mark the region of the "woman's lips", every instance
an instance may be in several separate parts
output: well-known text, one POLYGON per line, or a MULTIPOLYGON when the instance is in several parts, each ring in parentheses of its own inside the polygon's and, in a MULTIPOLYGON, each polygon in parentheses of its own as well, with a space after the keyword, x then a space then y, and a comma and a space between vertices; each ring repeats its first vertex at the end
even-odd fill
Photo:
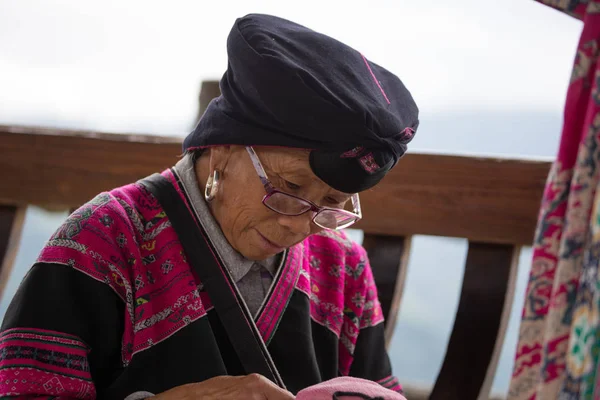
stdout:
POLYGON ((268 239, 257 230, 256 230, 262 247, 267 251, 270 253, 278 253, 282 252, 285 248, 273 242, 268 239))

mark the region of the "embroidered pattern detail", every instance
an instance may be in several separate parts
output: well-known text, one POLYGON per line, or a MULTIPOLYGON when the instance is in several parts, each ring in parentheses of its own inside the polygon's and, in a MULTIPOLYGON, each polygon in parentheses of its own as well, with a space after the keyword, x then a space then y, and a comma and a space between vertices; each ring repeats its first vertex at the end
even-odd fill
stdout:
POLYGON ((155 281, 150 270, 147 270, 146 273, 147 277, 147 281, 151 284, 154 284, 155 282, 155 281))
POLYGON ((123 199, 117 198, 118 203, 125 212, 129 221, 130 221, 138 235, 143 237, 145 232, 144 225, 139 214, 123 199))
POLYGON ((164 230, 170 227, 171 227, 171 225, 170 221, 166 221, 160 225, 151 233, 144 236, 144 240, 150 240, 155 238, 164 230))
POLYGON ((356 265, 357 266, 346 265, 345 270, 346 274, 347 274, 354 278, 355 280, 359 278, 364 270, 365 266, 365 262, 361 262, 356 265))
POLYGON ((414 135, 415 131, 416 130, 410 127, 405 127, 400 133, 402 136, 402 140, 408 141, 411 140, 414 135))
POLYGON ((312 320, 333 332, 339 339, 339 369, 342 376, 349 373, 357 340, 361 329, 372 327, 384 321, 381 306, 377 299, 377 291, 364 248, 354 243, 342 231, 324 231, 306 239, 303 244, 304 254, 303 259, 307 261, 302 265, 296 289, 309 296, 312 320))
POLYGON ((104 215, 98 220, 106 227, 110 227, 113 222, 112 218, 108 215, 104 215))
POLYGON ((334 277, 339 278, 341 274, 341 266, 337 265, 331 265, 329 269, 329 274, 334 277))
POLYGON ((363 306, 365 302, 365 296, 360 293, 355 293, 354 297, 352 299, 352 303, 357 307, 363 307, 363 306))
POLYGON ((142 257, 142 261, 144 265, 150 264, 156 261, 156 257, 152 254, 149 255, 144 257, 142 257))
MULTIPOLYGON (((212 306, 208 298, 197 293, 197 288, 202 285, 194 276, 185 259, 183 249, 166 215, 154 197, 140 184, 131 184, 100 195, 72 214, 41 252, 37 261, 67 265, 111 287, 124 301, 128 317, 125 322, 122 346, 122 364, 126 367, 137 352, 143 351, 169 337, 185 326, 205 315, 212 306)), ((163 173, 168 177, 173 174, 168 170, 163 173)))
POLYGON ((358 146, 348 151, 343 153, 340 157, 341 158, 354 158, 358 156, 359 154, 363 152, 364 148, 362 146, 358 146))
POLYGON ((583 24, 566 97, 562 130, 556 158, 549 172, 541 201, 532 249, 532 256, 514 361, 513 374, 507 396, 508 400, 583 399, 599 399, 600 394, 600 282, 598 274, 600 239, 597 231, 600 221, 596 208, 600 193, 598 186, 600 179, 600 39, 598 33, 600 18, 598 1, 578 0, 538 0, 583 20, 583 24))
POLYGON ((136 291, 144 287, 144 283, 141 275, 139 274, 138 274, 135 279, 135 287, 136 291))
MULTIPOLYGON (((207 294, 198 290, 203 287, 186 261, 185 253, 171 224, 157 202, 141 184, 132 184, 99 196, 72 215, 66 225, 60 228, 52 239, 54 244, 49 244, 41 251, 38 261, 67 265, 109 286, 123 299, 129 318, 125 318, 122 345, 122 365, 127 366, 135 355, 161 342, 189 324, 206 315, 212 306, 207 294)), ((312 320, 330 330, 339 338, 339 370, 343 375, 349 373, 358 336, 361 329, 376 325, 384 320, 376 296, 376 288, 364 249, 353 242, 341 231, 324 231, 289 249, 275 289, 264 306, 256 324, 265 342, 269 342, 273 336, 294 290, 305 293, 308 298, 312 320)), ((70 391, 62 379, 56 381, 50 376, 44 382, 57 390, 61 386, 70 391)), ((162 172, 170 180, 185 199, 171 171, 162 172)))
POLYGON ((124 234, 123 233, 119 233, 117 237, 117 243, 120 248, 123 248, 126 244, 127 246, 127 240, 124 234))
POLYGON ((318 271, 320 268, 320 260, 314 256, 311 256, 310 259, 310 267, 318 271))
POLYGON ((48 395, 64 398, 94 399, 96 395, 87 359, 89 349, 78 337, 51 331, 13 328, 3 332, 0 337, 0 394, 3 398, 13 396, 34 396, 40 392, 40 385, 48 395))
POLYGON ((106 204, 110 201, 110 195, 103 193, 98 195, 89 202, 72 213, 50 238, 46 245, 48 247, 69 248, 85 254, 87 247, 83 244, 74 240, 88 224, 89 220, 96 210, 106 204))
POLYGON ((381 168, 380 167, 376 162, 374 158, 372 153, 369 153, 359 158, 359 161, 363 169, 369 173, 372 174, 379 170, 381 168))
POLYGON ((88 248, 84 245, 74 241, 65 239, 50 239, 46 244, 47 246, 56 247, 63 247, 73 249, 83 254, 85 254, 87 249, 88 248))
POLYGON ((55 233, 52 237, 52 239, 61 239, 70 240, 77 236, 87 224, 88 221, 93 214, 95 210, 110 201, 110 197, 106 194, 99 194, 87 204, 81 207, 70 215, 59 229, 55 233))
POLYGON ((161 269, 163 273, 163 274, 167 274, 173 269, 173 265, 169 259, 168 259, 162 264, 161 269))

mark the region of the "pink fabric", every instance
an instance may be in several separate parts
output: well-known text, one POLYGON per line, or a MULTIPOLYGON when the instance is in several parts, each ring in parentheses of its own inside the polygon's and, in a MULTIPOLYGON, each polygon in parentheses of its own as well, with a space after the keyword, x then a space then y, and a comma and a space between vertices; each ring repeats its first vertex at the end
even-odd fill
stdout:
POLYGON ((9 329, 0 334, 0 351, 3 356, 2 365, 0 369, 0 395, 4 398, 18 399, 33 398, 43 395, 57 396, 59 398, 73 398, 91 400, 96 398, 96 392, 90 372, 87 356, 91 349, 76 336, 47 330, 23 328, 21 329, 9 329))
POLYGON ((563 127, 557 156, 549 174, 541 203, 535 236, 532 246, 533 252, 514 363, 513 374, 508 395, 508 400, 585 399, 600 399, 599 362, 600 315, 598 261, 597 215, 600 177, 600 164, 598 154, 600 139, 600 0, 537 0, 582 20, 583 26, 565 102, 563 127))
POLYGON ((375 382, 359 378, 351 377, 338 377, 301 390, 296 396, 296 400, 373 400, 377 399, 386 400, 407 400, 404 396, 396 392, 386 388, 375 382))
POLYGON ((354 357, 354 353, 360 330, 383 323, 384 319, 380 303, 377 296, 377 290, 365 249, 352 241, 341 231, 324 231, 316 235, 312 235, 302 243, 290 249, 301 248, 303 254, 300 274, 296 288, 307 295, 310 301, 311 315, 312 320, 328 329, 339 338, 339 362, 338 369, 341 375, 349 375, 354 357))
MULTIPOLYGON (((126 304, 125 325, 122 347, 123 366, 127 366, 135 354, 146 350, 166 339, 196 320, 205 316, 213 305, 205 292, 199 292, 200 281, 187 262, 186 256, 164 211, 146 189, 139 184, 130 184, 99 195, 71 215, 50 239, 38 258, 38 262, 55 263, 69 266, 111 287, 126 304)), ((365 249, 352 241, 342 231, 323 231, 290 248, 279 282, 270 296, 256 323, 266 344, 273 337, 289 299, 296 289, 307 295, 310 303, 311 318, 328 329, 339 338, 339 373, 347 376, 354 360, 354 350, 361 330, 383 323, 383 313, 377 297, 377 290, 365 249)), ((396 378, 388 377, 381 384, 392 389, 398 385, 396 378)), ((179 187, 170 169, 162 172, 175 186, 179 187)))

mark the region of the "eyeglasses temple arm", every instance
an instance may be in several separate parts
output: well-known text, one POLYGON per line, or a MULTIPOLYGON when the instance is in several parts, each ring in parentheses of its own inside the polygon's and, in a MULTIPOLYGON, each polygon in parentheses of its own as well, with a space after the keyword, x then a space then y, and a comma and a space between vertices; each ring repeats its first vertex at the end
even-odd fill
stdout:
POLYGON ((246 148, 250 156, 252 163, 255 168, 261 182, 264 186, 268 194, 273 190, 273 187, 267 176, 267 175, 257 155, 254 150, 251 146, 247 146, 246 148))
POLYGON ((362 213, 359 196, 356 192, 355 194, 352 195, 351 199, 355 213, 360 217, 358 218, 362 218, 362 213))

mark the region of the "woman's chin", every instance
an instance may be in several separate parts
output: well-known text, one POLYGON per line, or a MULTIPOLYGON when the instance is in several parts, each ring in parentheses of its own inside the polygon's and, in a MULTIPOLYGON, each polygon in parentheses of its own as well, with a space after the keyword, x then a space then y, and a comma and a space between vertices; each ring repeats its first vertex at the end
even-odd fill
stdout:
POLYGON ((242 248, 236 250, 245 258, 249 260, 256 261, 262 261, 276 254, 265 250, 265 249, 257 244, 255 240, 247 241, 242 248))
POLYGON ((252 229, 250 235, 245 235, 242 245, 236 249, 241 255, 247 259, 254 261, 262 261, 279 253, 283 252, 285 248, 270 241, 256 229, 252 229))
POLYGON ((247 251, 243 253, 241 253, 246 259, 258 262, 263 261, 278 254, 280 252, 268 252, 256 246, 252 246, 252 248, 247 251))

